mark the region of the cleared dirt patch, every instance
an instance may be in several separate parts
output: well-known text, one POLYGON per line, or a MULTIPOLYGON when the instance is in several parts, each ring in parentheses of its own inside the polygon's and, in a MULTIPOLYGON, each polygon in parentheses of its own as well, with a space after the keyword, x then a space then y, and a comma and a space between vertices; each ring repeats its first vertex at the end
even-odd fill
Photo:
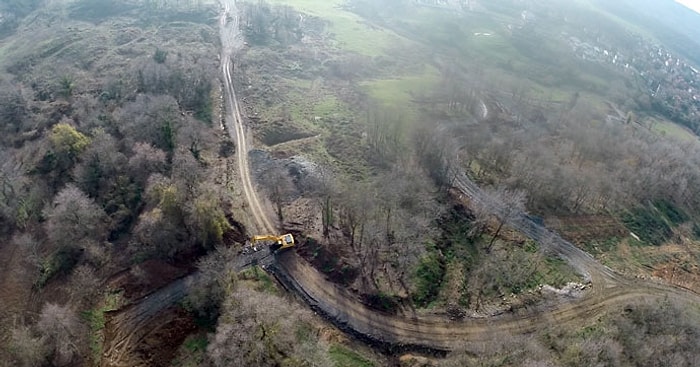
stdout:
POLYGON ((198 328, 191 316, 185 311, 179 308, 174 308, 167 311, 157 319, 152 322, 153 331, 143 339, 135 351, 135 355, 140 355, 144 366, 171 366, 171 361, 175 358, 178 349, 185 339, 198 328))
POLYGON ((176 267, 159 260, 149 260, 115 274, 108 281, 108 287, 113 290, 123 290, 125 298, 129 300, 138 299, 147 295, 157 289, 161 288, 175 280, 184 276, 190 272, 189 268, 176 267))
POLYGON ((331 253, 328 248, 312 238, 297 235, 295 238, 298 244, 296 250, 299 255, 311 264, 316 269, 327 276, 329 280, 335 283, 346 287, 353 283, 357 277, 359 273, 357 269, 346 263, 335 254, 331 253))
POLYGON ((651 275, 664 279, 670 283, 696 292, 700 292, 700 271, 696 263, 689 266, 678 265, 677 263, 672 262, 670 263, 657 265, 651 275))

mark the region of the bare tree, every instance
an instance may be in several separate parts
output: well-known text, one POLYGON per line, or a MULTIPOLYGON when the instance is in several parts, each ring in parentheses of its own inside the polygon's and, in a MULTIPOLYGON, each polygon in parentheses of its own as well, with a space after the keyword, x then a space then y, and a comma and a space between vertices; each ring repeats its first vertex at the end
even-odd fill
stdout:
POLYGON ((52 205, 46 209, 47 223, 47 233, 53 244, 59 248, 78 247, 100 242, 107 238, 108 220, 104 211, 91 199, 79 189, 73 185, 69 185, 57 194, 52 205))
POLYGON ((20 130, 23 120, 27 114, 27 110, 26 103, 19 89, 7 81, 0 82, 0 126, 3 126, 3 130, 10 136, 20 130))
POLYGON ((86 193, 92 197, 105 197, 108 191, 113 188, 119 174, 124 171, 127 161, 126 156, 120 152, 116 139, 102 129, 96 129, 93 133, 93 138, 91 143, 81 155, 81 162, 75 167, 73 175, 80 186, 86 193))
POLYGON ((90 265, 80 265, 74 269, 68 282, 67 290, 71 297, 72 303, 79 305, 90 305, 94 300, 100 289, 101 282, 99 276, 90 265))
POLYGON ((183 149, 177 149, 172 160, 172 181, 176 186, 184 202, 191 200, 196 196, 198 187, 204 175, 205 171, 201 163, 197 161, 190 151, 183 149))
POLYGON ((337 195, 337 184, 333 175, 330 169, 322 167, 318 167, 316 174, 309 178, 305 183, 306 185, 305 190, 310 194, 316 196, 318 203, 322 213, 322 219, 323 233, 324 237, 328 237, 330 229, 334 221, 334 202, 337 195))
POLYGON ((370 108, 366 111, 366 127, 367 143, 370 149, 370 156, 368 157, 370 161, 380 166, 385 166, 399 157, 403 147, 402 140, 403 140, 401 123, 402 119, 401 113, 396 111, 390 111, 376 107, 370 108))
POLYGON ((445 191, 451 188, 458 173, 455 171, 454 156, 457 149, 450 144, 452 139, 445 138, 441 132, 436 130, 434 126, 430 127, 425 127, 417 128, 413 135, 413 144, 418 160, 440 191, 445 191))
POLYGON ((132 244, 132 250, 137 253, 148 256, 156 256, 170 258, 174 256, 183 246, 183 238, 185 235, 182 227, 176 225, 163 209, 157 207, 144 212, 139 216, 137 224, 133 231, 134 237, 132 244))
POLYGON ((510 190, 502 186, 490 192, 491 203, 494 214, 498 221, 498 225, 491 240, 487 248, 487 253, 490 253, 496 239, 505 225, 525 212, 526 195, 524 191, 518 190, 510 190))
POLYGON ((11 330, 8 348, 18 366, 25 367, 32 367, 46 364, 50 352, 48 349, 46 338, 36 335, 29 326, 22 325, 18 325, 11 330))
POLYGON ((132 148, 133 154, 129 159, 128 164, 130 175, 137 182, 142 185, 145 185, 147 178, 153 173, 158 173, 163 174, 166 166, 166 156, 165 152, 152 146, 150 143, 137 142, 132 148))
POLYGON ((361 243, 364 236, 364 225, 365 225, 370 213, 374 210, 373 205, 374 203, 370 186, 362 182, 355 182, 345 187, 340 197, 339 221, 345 235, 349 236, 351 248, 356 249, 356 244, 361 246, 361 243))
POLYGON ((22 166, 9 150, 0 149, 0 216, 1 220, 0 229, 5 226, 9 227, 16 225, 22 226, 23 218, 19 217, 17 212, 21 204, 21 191, 27 180, 22 171, 22 166))
POLYGON ((182 117, 177 113, 179 109, 177 101, 171 96, 138 95, 135 100, 124 105, 116 114, 120 133, 127 137, 127 142, 130 146, 136 141, 146 142, 170 154, 175 151, 177 134, 182 124, 182 117))
POLYGON ((306 335, 301 339, 318 340, 314 334, 315 330, 311 323, 311 315, 307 310, 293 307, 284 299, 270 294, 257 292, 246 288, 239 288, 226 300, 225 311, 219 319, 216 332, 211 338, 207 351, 214 366, 242 366, 246 365, 265 366, 279 366, 283 360, 296 359, 302 365, 330 361, 324 350, 328 347, 320 343, 316 343, 316 352, 309 354, 309 345, 299 345, 299 335, 306 335))
POLYGON ((67 365, 79 357, 81 341, 81 336, 84 335, 84 328, 75 312, 68 305, 62 306, 51 303, 47 303, 43 307, 37 323, 37 330, 47 339, 47 344, 51 350, 54 365, 62 366, 67 365))
POLYGON ((201 316, 214 321, 219 317, 220 310, 226 298, 233 293, 237 284, 237 275, 230 267, 231 262, 235 260, 238 255, 238 248, 232 247, 217 246, 214 250, 204 257, 198 260, 197 264, 200 274, 191 284, 188 284, 189 291, 185 301, 186 307, 201 316))

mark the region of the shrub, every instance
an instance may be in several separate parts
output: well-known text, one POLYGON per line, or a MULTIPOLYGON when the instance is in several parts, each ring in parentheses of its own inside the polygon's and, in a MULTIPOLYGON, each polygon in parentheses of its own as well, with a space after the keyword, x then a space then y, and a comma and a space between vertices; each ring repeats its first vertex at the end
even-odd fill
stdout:
POLYGON ((167 58, 167 51, 156 49, 156 50, 153 56, 154 61, 160 64, 166 63, 165 62, 167 58))
POLYGON ((642 241, 658 246, 662 244, 669 239, 672 233, 671 228, 660 214, 649 207, 644 207, 627 212, 622 215, 622 220, 627 228, 639 236, 642 241))
POLYGON ((415 277, 416 286, 413 296, 413 300, 415 304, 421 307, 425 307, 437 297, 446 272, 446 268, 443 260, 435 253, 430 253, 421 260, 416 270, 415 277))

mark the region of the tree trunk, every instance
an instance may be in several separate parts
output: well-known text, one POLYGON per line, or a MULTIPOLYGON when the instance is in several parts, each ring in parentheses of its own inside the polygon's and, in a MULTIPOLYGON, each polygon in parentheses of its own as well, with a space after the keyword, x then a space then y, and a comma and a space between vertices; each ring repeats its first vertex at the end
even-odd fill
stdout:
POLYGON ((493 246, 496 239, 500 233, 501 230, 505 223, 505 221, 500 221, 499 226, 493 236, 486 250, 487 253, 490 254, 493 246))

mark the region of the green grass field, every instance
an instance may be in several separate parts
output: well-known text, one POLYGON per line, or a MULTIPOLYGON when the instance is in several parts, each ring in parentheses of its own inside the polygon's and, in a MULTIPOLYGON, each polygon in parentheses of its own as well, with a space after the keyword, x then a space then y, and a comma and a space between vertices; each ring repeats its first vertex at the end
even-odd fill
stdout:
POLYGON ((686 128, 682 126, 667 120, 661 120, 650 118, 651 122, 652 130, 664 136, 674 138, 686 142, 698 142, 698 136, 694 134, 686 128))
POLYGON ((417 95, 430 93, 436 86, 440 78, 438 70, 431 66, 426 66, 421 74, 407 75, 389 79, 370 80, 362 83, 363 87, 368 94, 379 103, 387 107, 398 108, 412 105, 411 100, 417 95))
POLYGON ((357 353, 343 346, 337 345, 332 345, 329 352, 332 360, 335 362, 335 367, 374 367, 374 364, 357 353))
POLYGON ((387 47, 401 40, 401 37, 390 31, 372 26, 359 16, 342 8, 344 0, 270 0, 272 4, 289 5, 302 12, 319 17, 330 22, 329 29, 338 43, 339 48, 369 56, 377 56, 385 53, 387 47))

